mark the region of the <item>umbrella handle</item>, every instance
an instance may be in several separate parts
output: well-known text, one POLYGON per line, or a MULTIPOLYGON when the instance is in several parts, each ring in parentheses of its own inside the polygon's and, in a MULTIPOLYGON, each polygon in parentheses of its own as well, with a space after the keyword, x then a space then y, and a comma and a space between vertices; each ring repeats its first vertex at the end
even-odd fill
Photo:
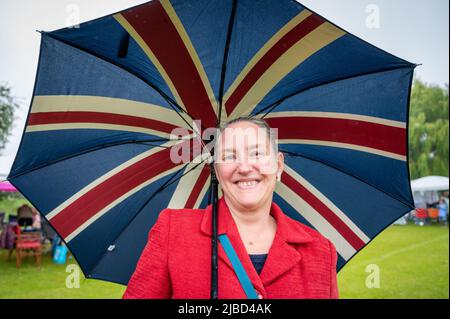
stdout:
POLYGON ((218 299, 218 255, 217 251, 218 249, 218 236, 217 232, 218 218, 218 181, 213 167, 211 170, 211 192, 212 214, 212 247, 211 270, 211 299, 218 299))

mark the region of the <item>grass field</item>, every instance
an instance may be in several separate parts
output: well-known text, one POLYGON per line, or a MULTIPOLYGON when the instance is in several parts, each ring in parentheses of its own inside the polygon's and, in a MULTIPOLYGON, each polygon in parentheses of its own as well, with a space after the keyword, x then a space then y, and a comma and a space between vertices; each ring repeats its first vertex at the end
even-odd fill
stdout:
POLYGON ((391 226, 384 231, 359 253, 342 269, 338 275, 339 286, 342 298, 449 298, 449 228, 445 226, 433 225, 420 227, 412 224, 404 226, 391 226), (366 267, 372 264, 378 265, 380 277, 379 288, 366 288, 366 279, 370 273, 366 272, 366 267))
MULTIPOLYGON (((449 230, 447 226, 432 225, 421 227, 414 225, 392 226, 386 229, 348 263, 338 274, 340 298, 449 298, 449 230), (367 265, 376 265, 379 270, 379 288, 367 288, 366 279, 372 273, 366 272, 367 265)), ((16 268, 14 260, 7 261, 7 252, 0 250, 0 298, 120 298, 125 290, 125 286, 89 279, 85 279, 81 273, 80 288, 66 288, 66 278, 70 273, 65 271, 68 264, 75 264, 74 259, 68 259, 67 265, 57 265, 52 262, 49 255, 45 256, 41 268, 36 267, 32 258, 25 260, 21 268, 16 268)))

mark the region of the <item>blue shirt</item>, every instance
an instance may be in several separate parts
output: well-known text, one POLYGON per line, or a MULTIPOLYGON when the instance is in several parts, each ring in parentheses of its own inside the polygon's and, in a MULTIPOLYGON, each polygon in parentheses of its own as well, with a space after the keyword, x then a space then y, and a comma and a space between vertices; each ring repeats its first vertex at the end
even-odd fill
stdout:
POLYGON ((437 206, 439 210, 439 217, 446 217, 447 215, 447 205, 444 203, 440 203, 442 204, 438 204, 437 206))
POLYGON ((249 256, 258 274, 260 274, 265 262, 268 255, 269 254, 249 254, 249 256))

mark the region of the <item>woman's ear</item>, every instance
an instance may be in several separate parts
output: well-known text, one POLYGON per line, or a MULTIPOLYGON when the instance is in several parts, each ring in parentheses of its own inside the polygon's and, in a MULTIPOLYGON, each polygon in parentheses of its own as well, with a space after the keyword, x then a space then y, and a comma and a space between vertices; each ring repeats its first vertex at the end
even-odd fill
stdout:
POLYGON ((281 181, 281 175, 284 170, 284 154, 282 152, 278 152, 277 161, 277 180, 281 181))

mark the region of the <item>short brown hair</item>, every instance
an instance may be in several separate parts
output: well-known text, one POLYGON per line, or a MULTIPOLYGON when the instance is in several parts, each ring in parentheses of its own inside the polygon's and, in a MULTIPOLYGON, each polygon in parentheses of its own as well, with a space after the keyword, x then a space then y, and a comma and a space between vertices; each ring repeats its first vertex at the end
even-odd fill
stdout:
POLYGON ((264 119, 250 116, 243 116, 228 121, 224 123, 220 126, 215 145, 217 145, 218 139, 219 134, 223 132, 226 128, 235 123, 242 122, 249 122, 254 124, 261 128, 265 129, 267 133, 267 137, 269 140, 273 150, 277 151, 278 147, 278 143, 276 135, 273 130, 264 119))

